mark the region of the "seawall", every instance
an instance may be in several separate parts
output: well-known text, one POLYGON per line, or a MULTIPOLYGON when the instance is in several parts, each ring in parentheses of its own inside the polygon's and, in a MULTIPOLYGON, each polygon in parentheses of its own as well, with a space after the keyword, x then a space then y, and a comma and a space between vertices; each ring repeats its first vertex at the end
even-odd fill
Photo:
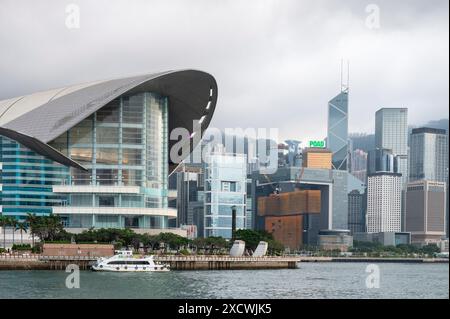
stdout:
MULTIPOLYGON (((449 263, 449 259, 443 258, 416 258, 350 257, 242 257, 217 256, 155 256, 155 260, 162 263, 169 264, 172 270, 228 270, 247 269, 251 270, 264 269, 293 269, 298 267, 303 262, 339 262, 384 263, 449 263)), ((0 270, 64 270, 69 264, 75 264, 79 266, 81 270, 88 270, 96 258, 77 256, 42 256, 38 255, 26 256, 10 256, 0 255, 0 270)))

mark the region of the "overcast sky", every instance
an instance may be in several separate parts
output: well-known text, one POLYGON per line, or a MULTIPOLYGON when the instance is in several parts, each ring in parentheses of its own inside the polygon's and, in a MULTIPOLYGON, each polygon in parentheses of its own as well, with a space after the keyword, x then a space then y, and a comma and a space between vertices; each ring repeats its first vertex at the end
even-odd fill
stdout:
POLYGON ((90 81, 166 70, 192 68, 207 71, 216 78, 219 88, 219 99, 211 126, 220 127, 279 127, 281 139, 320 139, 326 136, 327 102, 340 91, 340 58, 350 59, 350 132, 373 132, 374 114, 379 107, 409 107, 409 124, 420 125, 430 120, 448 118, 449 84, 449 34, 448 0, 368 1, 361 0, 329 1, 269 0, 160 0, 124 1, 0 0, 0 100, 41 90, 90 81), (71 29, 66 26, 66 6, 73 3, 80 7, 80 28, 71 29), (365 11, 369 4, 375 4, 379 10, 379 28, 376 28, 376 10, 365 11))

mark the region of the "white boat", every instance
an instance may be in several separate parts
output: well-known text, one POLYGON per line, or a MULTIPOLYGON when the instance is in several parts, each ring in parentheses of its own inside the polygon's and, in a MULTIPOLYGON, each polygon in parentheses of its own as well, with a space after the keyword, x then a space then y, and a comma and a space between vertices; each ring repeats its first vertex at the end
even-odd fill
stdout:
POLYGON ((103 257, 97 260, 92 266, 92 270, 97 271, 129 272, 144 272, 169 271, 171 266, 165 264, 161 264, 153 260, 153 256, 148 256, 140 258, 134 258, 132 252, 133 251, 116 251, 116 254, 114 256, 107 258, 103 257))

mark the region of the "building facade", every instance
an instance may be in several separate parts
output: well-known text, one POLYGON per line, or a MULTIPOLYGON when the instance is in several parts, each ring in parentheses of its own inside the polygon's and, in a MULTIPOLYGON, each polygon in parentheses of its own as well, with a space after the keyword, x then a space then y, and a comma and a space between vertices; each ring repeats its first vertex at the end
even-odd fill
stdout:
MULTIPOLYGON (((200 135, 205 130, 211 119, 217 98, 217 84, 212 76, 201 71, 185 70, 103 81, 63 88, 8 100, 0 101, 0 122, 2 177, 4 185, 1 196, 4 207, 2 214, 22 219, 28 213, 45 215, 52 213, 61 216, 65 227, 74 232, 89 228, 134 228, 140 230, 168 229, 168 218, 176 218, 176 210, 168 207, 168 174, 179 164, 169 156, 169 150, 177 141, 169 140, 169 132, 175 128, 184 128, 190 135, 194 134, 194 120, 200 120, 200 135)), ((188 150, 192 151, 195 143, 190 141, 188 150)))
POLYGON ((236 229, 245 229, 247 224, 246 219, 247 166, 246 154, 235 154, 225 153, 225 149, 215 149, 205 155, 204 172, 204 186, 205 190, 204 205, 204 237, 219 236, 226 238, 232 238, 232 209, 236 208, 236 229))
POLYGON ((423 245, 430 243, 437 243, 446 235, 446 217, 445 219, 447 197, 446 190, 446 183, 433 181, 422 180, 408 183, 406 206, 406 231, 411 233, 411 243, 423 245))
POLYGON ((402 187, 405 188, 408 181, 408 108, 382 108, 376 112, 375 131, 375 145, 377 149, 389 149, 396 158, 397 156, 398 173, 402 174, 402 187))
POLYGON ((348 90, 344 90, 328 102, 328 122, 327 143, 327 147, 333 152, 333 160, 332 164, 334 169, 339 170, 347 170, 348 164, 348 94, 348 90))
POLYGON ((0 195, 0 206, 2 215, 15 217, 19 221, 24 220, 28 214, 35 214, 38 216, 47 215, 52 213, 52 207, 62 205, 67 200, 66 196, 59 194, 53 193, 53 185, 60 184, 69 177, 69 169, 65 166, 49 159, 25 147, 16 141, 4 136, 0 136, 0 161, 2 168, 0 171, 1 184, 0 195))
POLYGON ((401 174, 380 172, 381 173, 375 173, 368 176, 367 203, 367 233, 392 232, 401 232, 402 212, 401 207, 402 197, 401 174))
POLYGON ((350 230, 351 234, 359 232, 366 232, 366 219, 364 206, 364 194, 357 190, 352 190, 348 195, 348 229, 350 230))
POLYGON ((367 166, 367 174, 373 174, 378 172, 395 173, 399 173, 398 161, 398 157, 393 154, 391 149, 376 149, 369 151, 368 155, 367 166))
POLYGON ((361 181, 365 183, 366 182, 367 174, 367 169, 368 153, 360 149, 355 149, 351 154, 351 171, 350 169, 351 174, 357 178, 361 181))
POLYGON ((296 190, 307 191, 309 190, 320 191, 320 213, 304 211, 302 220, 303 226, 303 243, 310 245, 318 245, 318 232, 325 229, 348 229, 348 212, 347 175, 346 171, 319 169, 288 167, 290 168, 279 168, 275 174, 261 174, 254 172, 252 176, 252 195, 255 200, 253 203, 253 216, 255 216, 255 227, 258 229, 265 229, 265 216, 261 216, 258 201, 259 197, 266 197, 275 192, 282 193, 290 193, 296 190))
POLYGON ((177 222, 178 226, 187 225, 196 225, 199 230, 199 225, 197 225, 195 216, 198 211, 204 209, 204 180, 202 170, 202 168, 197 167, 185 164, 182 164, 182 169, 177 174, 177 222))
POLYGON ((332 153, 330 150, 322 148, 303 148, 303 161, 302 166, 307 168, 328 169, 328 170, 332 168, 332 153))
POLYGON ((412 130, 410 142, 410 170, 409 177, 410 181, 422 180, 422 179, 446 183, 448 179, 448 139, 446 131, 442 129, 427 128, 417 128, 412 130))

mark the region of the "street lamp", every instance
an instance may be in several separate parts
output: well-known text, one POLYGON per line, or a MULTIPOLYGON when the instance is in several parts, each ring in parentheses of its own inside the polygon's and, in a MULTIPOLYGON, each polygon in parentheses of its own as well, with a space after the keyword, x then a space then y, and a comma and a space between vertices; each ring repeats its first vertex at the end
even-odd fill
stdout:
POLYGON ((236 228, 236 206, 234 205, 231 207, 232 211, 232 234, 231 239, 234 240, 236 228))

